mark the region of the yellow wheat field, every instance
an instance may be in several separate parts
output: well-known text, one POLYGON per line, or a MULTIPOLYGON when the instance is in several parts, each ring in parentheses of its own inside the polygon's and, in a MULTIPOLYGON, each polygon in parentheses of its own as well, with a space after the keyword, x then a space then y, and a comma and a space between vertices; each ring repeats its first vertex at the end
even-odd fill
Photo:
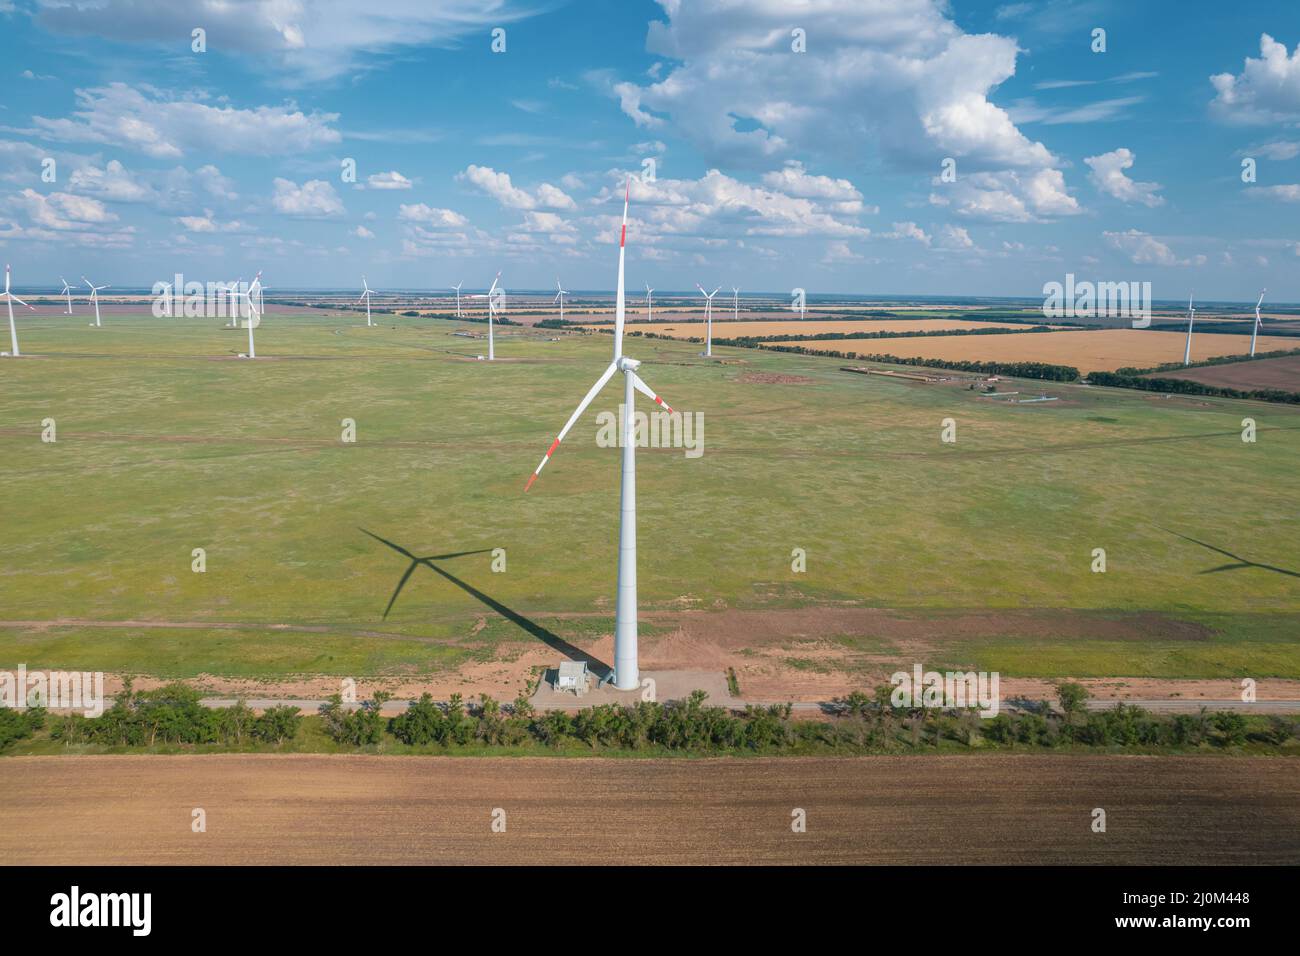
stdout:
MULTIPOLYGON (((1183 360, 1185 333, 1128 329, 1039 332, 977 336, 944 336, 886 339, 853 339, 793 343, 813 350, 892 355, 904 358, 930 358, 948 361, 1027 361, 1072 366, 1083 372, 1112 371, 1124 367, 1146 368, 1183 360)), ((1194 334, 1191 355, 1193 361, 1249 352, 1249 335, 1194 334)), ((1300 339, 1260 335, 1257 346, 1259 352, 1300 348, 1300 339)))
MULTIPOLYGON (((715 339, 749 336, 798 335, 813 335, 825 333, 929 331, 953 331, 992 327, 1015 329, 1026 328, 1023 324, 940 319, 890 320, 830 320, 724 321, 715 317, 713 332, 715 339)), ((648 332, 678 338, 704 337, 704 324, 701 316, 692 321, 676 321, 632 324, 628 328, 633 331, 648 332)), ((612 323, 602 323, 605 328, 612 323)))

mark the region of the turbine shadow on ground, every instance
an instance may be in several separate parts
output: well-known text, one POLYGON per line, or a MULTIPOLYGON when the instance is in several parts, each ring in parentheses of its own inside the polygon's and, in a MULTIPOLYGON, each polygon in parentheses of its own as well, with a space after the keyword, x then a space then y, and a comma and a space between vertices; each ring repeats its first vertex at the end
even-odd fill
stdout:
POLYGON ((490 548, 420 557, 399 545, 361 527, 362 532, 409 559, 410 563, 399 581, 382 616, 387 617, 402 590, 419 565, 424 565, 545 644, 572 660, 585 662, 591 672, 601 680, 611 672, 610 666, 571 644, 549 630, 522 615, 440 567, 434 562, 472 555, 490 553, 490 548))
POLYGON ((1230 570, 1249 568, 1255 568, 1294 577, 1300 578, 1300 572, 1265 564, 1254 562, 1225 550, 1163 527, 1159 529, 1227 557, 1232 558, 1235 563, 1226 564, 1198 572, 1200 574, 1207 574, 1230 570))

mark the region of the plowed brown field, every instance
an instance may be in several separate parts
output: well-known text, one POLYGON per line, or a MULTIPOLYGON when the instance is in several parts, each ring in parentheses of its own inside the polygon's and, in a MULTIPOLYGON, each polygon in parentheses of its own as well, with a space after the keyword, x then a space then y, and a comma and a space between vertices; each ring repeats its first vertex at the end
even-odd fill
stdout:
POLYGON ((1290 758, 1021 755, 988 756, 665 760, 231 755, 141 756, 3 757, 4 786, 0 790, 0 859, 7 863, 75 864, 690 863, 1286 864, 1300 863, 1300 762, 1290 758), (1096 806, 1107 811, 1107 833, 1094 833, 1089 826, 1096 806), (191 832, 192 809, 206 810, 207 832, 191 832), (806 811, 807 833, 791 832, 793 809, 806 811), (491 832, 494 807, 506 811, 506 833, 491 832))

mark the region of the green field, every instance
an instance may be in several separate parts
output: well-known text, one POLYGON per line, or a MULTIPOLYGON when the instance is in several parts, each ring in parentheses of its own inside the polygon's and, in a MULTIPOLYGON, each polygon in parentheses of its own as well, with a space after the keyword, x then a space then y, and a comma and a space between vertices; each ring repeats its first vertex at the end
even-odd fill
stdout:
MULTIPOLYGON (((0 664, 191 676, 379 675, 434 672, 497 653, 503 643, 556 638, 581 644, 612 629, 619 452, 597 447, 595 415, 622 400, 616 384, 607 387, 525 497, 523 483, 576 403, 610 358, 611 338, 509 328, 497 340, 497 364, 472 361, 487 345, 452 335, 457 322, 386 316, 378 329, 358 327, 356 314, 275 314, 257 332, 258 362, 234 360, 247 338, 212 321, 105 315, 103 329, 88 329, 83 316, 22 321, 23 360, 0 359, 0 664), (365 531, 422 556, 474 552, 416 568, 386 619, 383 613, 409 562, 365 531), (147 621, 160 627, 93 628, 75 622, 147 621), (340 442, 342 418, 356 419, 357 443, 340 442), (207 573, 191 572, 191 549, 206 548, 207 573), (507 571, 493 574, 491 548, 506 548, 507 571), (56 419, 57 443, 41 442, 41 421, 56 419)), ((941 658, 1029 676, 1300 677, 1300 536, 1297 525, 1300 408, 1049 385, 1059 402, 1010 407, 951 385, 923 385, 843 373, 834 359, 719 348, 734 364, 704 363, 697 345, 629 337, 627 351, 646 362, 642 376, 678 409, 705 415, 705 454, 650 449, 637 456, 641 609, 733 609, 861 605, 925 614, 983 608, 1156 613, 1213 628, 1209 640, 1057 640, 1014 633, 965 642, 955 631, 941 658), (1107 550, 1108 573, 1090 573, 1092 548, 1107 550), (755 372, 806 377, 808 382, 748 381, 755 372), (957 420, 957 444, 940 443, 941 420, 957 420), (1242 417, 1257 419, 1258 442, 1240 440, 1242 417), (791 573, 791 550, 807 549, 807 573, 791 573), (1206 544, 1260 565, 1213 571, 1237 563, 1206 544)), ((1003 384, 1038 394, 1042 383, 1003 384)))

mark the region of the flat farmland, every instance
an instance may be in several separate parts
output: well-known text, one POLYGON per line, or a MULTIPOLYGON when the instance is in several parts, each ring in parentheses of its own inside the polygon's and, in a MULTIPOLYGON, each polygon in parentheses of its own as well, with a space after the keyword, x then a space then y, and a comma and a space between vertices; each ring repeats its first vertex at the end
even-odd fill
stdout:
MULTIPOLYGON (((961 331, 985 328, 1001 328, 1011 330, 1024 330, 1026 325, 1018 323, 983 322, 951 319, 843 320, 809 320, 731 321, 729 317, 725 320, 714 316, 713 329, 714 338, 733 338, 755 336, 797 336, 830 333, 852 333, 961 331)), ((705 323, 702 316, 694 316, 689 319, 673 322, 638 323, 627 326, 630 331, 651 333, 685 339, 705 336, 705 323)), ((603 323, 589 328, 612 328, 612 323, 603 323)))
MULTIPOLYGON (((928 358, 946 361, 1007 362, 1036 362, 1074 366, 1082 372, 1111 371, 1124 367, 1146 368, 1177 361, 1183 357, 1186 334, 1134 329, 1106 329, 979 336, 945 336, 906 338, 894 340, 852 339, 800 343, 813 350, 895 355, 901 358, 928 358)), ((1249 353, 1249 337, 1245 335, 1193 334, 1192 361, 1249 353)), ((1298 345, 1294 338, 1260 336, 1257 348, 1262 351, 1291 349, 1298 345)))
MULTIPOLYGON (((1155 373, 1150 377, 1173 378, 1189 380, 1212 386, 1244 390, 1265 389, 1275 389, 1295 392, 1300 390, 1300 355, 1189 369, 1182 371, 1155 373)), ((1294 345, 1300 348, 1300 339, 1294 345)))
POLYGON ((6 784, 0 792, 0 857, 8 864, 79 865, 148 864, 577 864, 598 861, 629 864, 1300 864, 1300 775, 1292 758, 1029 755, 938 757, 651 759, 225 755, 16 757, 5 760, 6 784), (1091 808, 1101 806, 1109 813, 1105 835, 1091 832, 1091 808), (191 807, 206 810, 207 832, 191 833, 191 807), (798 807, 807 813, 807 833, 791 832, 791 810, 798 807), (494 807, 506 811, 506 832, 490 831, 494 807))

